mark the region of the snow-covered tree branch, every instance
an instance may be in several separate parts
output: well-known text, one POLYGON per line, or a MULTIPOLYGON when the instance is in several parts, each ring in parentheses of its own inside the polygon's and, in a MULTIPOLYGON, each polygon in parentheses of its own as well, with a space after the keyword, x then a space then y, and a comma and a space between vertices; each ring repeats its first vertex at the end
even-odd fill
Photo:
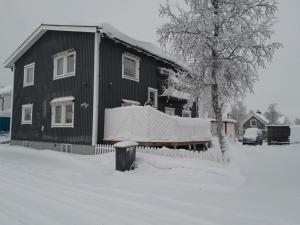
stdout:
POLYGON ((178 73, 179 79, 192 84, 186 86, 190 93, 196 97, 199 97, 203 88, 209 86, 211 94, 212 107, 215 115, 218 126, 218 136, 222 152, 225 153, 226 148, 224 138, 222 132, 223 128, 222 121, 222 105, 234 96, 244 96, 248 91, 252 92, 254 83, 258 80, 258 68, 266 68, 266 63, 271 61, 275 51, 281 47, 281 43, 271 42, 271 38, 273 33, 273 26, 277 20, 276 13, 278 9, 276 0, 184 0, 183 5, 172 6, 168 0, 160 9, 160 15, 168 21, 159 28, 158 32, 161 44, 172 51, 178 56, 187 62, 192 71, 186 80, 186 73, 178 73))

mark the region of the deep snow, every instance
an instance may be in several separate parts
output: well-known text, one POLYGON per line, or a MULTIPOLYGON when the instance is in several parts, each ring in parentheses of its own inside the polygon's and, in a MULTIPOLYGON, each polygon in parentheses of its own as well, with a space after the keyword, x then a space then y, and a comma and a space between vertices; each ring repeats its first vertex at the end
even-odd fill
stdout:
POLYGON ((138 168, 134 171, 123 173, 114 171, 114 154, 91 156, 83 156, 51 151, 39 151, 21 147, 14 147, 6 145, 0 145, 0 224, 27 225, 87 224, 91 225, 128 224, 132 225, 139 224, 175 224, 236 225, 292 225, 300 224, 300 181, 299 177, 300 165, 300 145, 280 146, 244 146, 237 144, 232 147, 232 162, 225 166, 213 162, 178 158, 173 158, 137 153, 138 168))

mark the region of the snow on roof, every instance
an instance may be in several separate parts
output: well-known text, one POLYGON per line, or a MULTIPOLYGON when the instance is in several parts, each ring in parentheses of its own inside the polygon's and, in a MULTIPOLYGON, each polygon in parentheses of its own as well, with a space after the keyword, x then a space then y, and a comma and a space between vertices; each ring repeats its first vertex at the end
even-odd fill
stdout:
POLYGON ((254 113, 252 114, 247 118, 241 122, 241 126, 242 125, 247 121, 253 116, 255 117, 262 122, 267 125, 270 123, 268 119, 263 116, 262 114, 258 113, 254 113))
MULTIPOLYGON (((223 122, 236 123, 237 121, 233 119, 227 118, 223 118, 222 120, 223 122)), ((212 122, 215 122, 217 120, 215 119, 210 118, 208 119, 212 122)))
POLYGON ((124 148, 128 147, 137 146, 138 144, 137 142, 131 141, 122 141, 124 142, 119 142, 115 144, 114 143, 114 147, 120 148, 124 148))
POLYGON ((138 50, 146 52, 150 55, 155 56, 170 63, 174 64, 188 71, 191 71, 189 67, 183 63, 174 56, 164 51, 153 43, 138 40, 131 37, 121 32, 111 25, 107 23, 93 24, 82 24, 79 23, 75 24, 62 25, 48 24, 41 24, 21 45, 4 63, 5 68, 11 68, 15 62, 20 57, 37 41, 42 37, 45 32, 49 30, 60 31, 88 32, 93 32, 95 33, 98 29, 102 33, 107 35, 110 38, 129 45, 134 48, 138 50))
POLYGON ((0 95, 11 94, 12 92, 12 86, 5 86, 7 87, 0 88, 0 95))

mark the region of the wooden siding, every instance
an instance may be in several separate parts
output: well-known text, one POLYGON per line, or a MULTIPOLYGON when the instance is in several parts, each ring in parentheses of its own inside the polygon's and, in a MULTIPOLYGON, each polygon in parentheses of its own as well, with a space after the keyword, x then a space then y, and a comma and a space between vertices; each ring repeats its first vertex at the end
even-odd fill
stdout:
POLYGON ((250 123, 251 120, 254 119, 257 121, 257 128, 264 130, 266 129, 266 127, 264 123, 263 123, 255 117, 253 115, 251 118, 246 121, 243 125, 243 129, 251 128, 250 123))
POLYGON ((12 140, 28 140, 80 144, 91 144, 93 95, 94 34, 73 32, 47 31, 16 63, 14 89, 13 121, 12 132, 12 140), (75 96, 75 101, 74 128, 51 128, 51 110, 50 101, 55 98, 64 96, 75 96), (73 48, 76 52, 76 76, 70 77, 57 80, 53 80, 53 55, 73 48), (23 87, 23 72, 24 66, 35 61, 34 86, 23 87), (21 125, 22 104, 27 104, 33 103, 33 121, 32 125, 21 125), (89 105, 87 109, 82 109, 80 105, 85 102, 89 105))
MULTIPOLYGON (((121 107, 121 100, 125 99, 137 101, 144 105, 148 98, 148 87, 159 89, 161 78, 158 73, 158 67, 173 68, 169 65, 144 54, 136 51, 130 48, 128 48, 105 37, 101 39, 100 50, 100 80, 99 103, 99 121, 98 125, 99 129, 98 134, 98 142, 102 143, 104 130, 104 112, 105 108, 121 107), (139 57, 140 57, 140 67, 139 82, 134 81, 122 78, 122 55, 125 51, 139 57)), ((158 102, 158 109, 164 112, 164 107, 174 107, 177 115, 181 116, 183 103, 168 102, 160 100, 158 102)), ((194 111, 192 115, 196 115, 194 111)))

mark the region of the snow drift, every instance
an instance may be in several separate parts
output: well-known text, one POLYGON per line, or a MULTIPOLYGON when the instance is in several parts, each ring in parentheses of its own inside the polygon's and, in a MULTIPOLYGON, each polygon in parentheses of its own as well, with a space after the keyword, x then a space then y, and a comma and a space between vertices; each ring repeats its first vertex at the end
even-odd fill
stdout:
POLYGON ((195 118, 184 118, 176 116, 171 116, 157 110, 149 106, 144 107, 142 106, 130 106, 128 107, 122 107, 105 110, 104 140, 109 141, 109 140, 120 141, 128 140, 140 142, 168 142, 172 141, 177 142, 200 141, 205 141, 210 140, 211 136, 210 127, 210 122, 206 120, 195 118))

